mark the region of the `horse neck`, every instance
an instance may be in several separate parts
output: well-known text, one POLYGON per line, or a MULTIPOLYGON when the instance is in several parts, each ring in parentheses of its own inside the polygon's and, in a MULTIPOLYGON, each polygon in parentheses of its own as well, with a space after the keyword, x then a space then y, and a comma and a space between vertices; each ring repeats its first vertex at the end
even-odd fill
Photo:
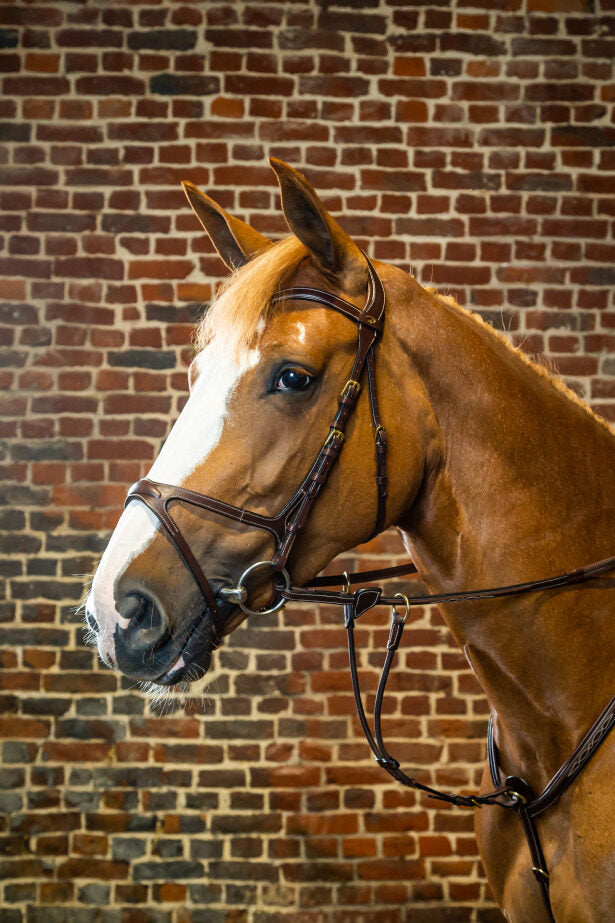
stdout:
MULTIPOLYGON (((530 365, 490 329, 456 307, 444 304, 415 285, 397 332, 414 371, 419 373, 437 424, 440 440, 437 461, 429 466, 419 498, 399 526, 429 589, 440 592, 509 584, 554 575, 613 554, 614 439, 612 433, 575 400, 555 387, 551 378, 530 365)), ((537 765, 538 782, 545 783, 610 697, 609 646, 597 628, 615 594, 586 589, 448 606, 443 614, 481 682, 497 718, 499 743, 510 759, 509 769, 537 765)))

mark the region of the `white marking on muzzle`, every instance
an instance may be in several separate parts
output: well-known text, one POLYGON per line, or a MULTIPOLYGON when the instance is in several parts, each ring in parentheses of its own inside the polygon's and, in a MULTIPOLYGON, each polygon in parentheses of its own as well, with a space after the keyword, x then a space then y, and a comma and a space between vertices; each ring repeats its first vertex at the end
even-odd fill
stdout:
MULTIPOLYGON (((217 347, 214 339, 196 358, 195 362, 199 373, 188 400, 147 476, 153 480, 178 486, 203 462, 220 441, 229 400, 243 374, 258 362, 259 350, 251 350, 238 360, 228 350, 217 347)), ((100 562, 86 604, 86 611, 93 615, 99 627, 99 651, 107 662, 113 651, 113 637, 116 625, 124 622, 115 607, 115 585, 132 561, 148 547, 160 526, 158 518, 142 503, 134 499, 123 512, 100 562)))

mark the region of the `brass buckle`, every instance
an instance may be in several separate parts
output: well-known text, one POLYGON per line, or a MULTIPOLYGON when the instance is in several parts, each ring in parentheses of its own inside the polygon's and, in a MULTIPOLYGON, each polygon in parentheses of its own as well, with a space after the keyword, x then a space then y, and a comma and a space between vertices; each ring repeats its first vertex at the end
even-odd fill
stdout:
POLYGON ((339 438, 343 442, 344 438, 344 434, 341 430, 333 429, 328 435, 325 441, 323 448, 326 448, 334 439, 339 438))
POLYGON ((354 391, 357 395, 361 387, 360 382, 352 379, 349 379, 344 386, 342 390, 340 398, 343 400, 350 391, 354 391))

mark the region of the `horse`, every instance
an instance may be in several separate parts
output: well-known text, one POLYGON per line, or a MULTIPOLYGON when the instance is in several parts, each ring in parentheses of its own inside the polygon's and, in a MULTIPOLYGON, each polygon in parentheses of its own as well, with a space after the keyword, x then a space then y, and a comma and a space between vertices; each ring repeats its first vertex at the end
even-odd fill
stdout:
MULTIPOLYGON (((443 616, 487 696, 499 774, 522 778, 540 792, 576 746, 610 699, 615 635, 613 577, 592 571, 584 584, 543 580, 613 554, 615 432, 547 369, 533 362, 476 315, 426 289, 400 268, 370 259, 325 209, 311 184, 295 169, 272 157, 290 236, 274 243, 229 213, 190 183, 184 185, 189 202, 231 274, 200 323, 189 376, 190 396, 149 474, 132 491, 96 573, 85 609, 104 662, 131 677, 173 687, 204 677, 216 646, 250 614, 276 609, 341 553, 395 525, 427 589, 444 597, 443 616), (491 599, 458 591, 521 582, 533 584, 534 592, 491 599)), ((581 773, 537 823, 546 865, 533 871, 549 877, 548 900, 536 885, 522 825, 496 806, 476 811, 476 835, 490 887, 510 923, 606 923, 613 919, 615 866, 612 781, 615 755, 606 743, 595 750, 581 773)), ((486 765, 480 793, 492 785, 486 765)))

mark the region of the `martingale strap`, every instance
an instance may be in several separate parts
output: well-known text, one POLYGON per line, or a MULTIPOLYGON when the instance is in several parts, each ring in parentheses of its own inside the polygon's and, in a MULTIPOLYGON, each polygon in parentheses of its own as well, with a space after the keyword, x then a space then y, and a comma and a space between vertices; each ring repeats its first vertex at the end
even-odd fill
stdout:
MULTIPOLYGON (((382 705, 391 668, 412 605, 419 605, 436 600, 434 596, 409 598, 400 593, 391 600, 383 596, 380 587, 363 588, 351 593, 330 594, 343 599, 344 623, 347 633, 349 663, 353 693, 358 717, 364 734, 378 764, 402 785, 424 793, 431 799, 461 807, 478 807, 496 805, 514 811, 521 819, 532 862, 531 869, 537 880, 549 919, 554 923, 549 891, 549 874, 536 824, 535 818, 554 805, 591 759, 615 725, 615 696, 607 705, 580 742, 569 759, 561 766, 539 796, 535 795, 529 783, 517 776, 511 775, 502 780, 493 730, 493 720, 489 720, 487 741, 488 759, 494 790, 485 794, 462 795, 443 792, 422 783, 402 770, 399 761, 387 750, 382 731, 382 705), (365 712, 359 681, 354 632, 355 621, 372 608, 384 604, 393 606, 390 631, 383 665, 374 703, 372 732, 365 712), (401 616, 396 608, 401 599, 405 604, 405 612, 401 616)), ((550 586, 583 582, 615 567, 615 556, 573 572, 550 579, 550 586)), ((520 584, 515 587, 498 588, 466 594, 448 594, 450 601, 465 598, 482 598, 502 594, 495 591, 506 589, 509 595, 525 593, 544 585, 545 581, 537 581, 534 585, 520 584)))

